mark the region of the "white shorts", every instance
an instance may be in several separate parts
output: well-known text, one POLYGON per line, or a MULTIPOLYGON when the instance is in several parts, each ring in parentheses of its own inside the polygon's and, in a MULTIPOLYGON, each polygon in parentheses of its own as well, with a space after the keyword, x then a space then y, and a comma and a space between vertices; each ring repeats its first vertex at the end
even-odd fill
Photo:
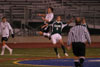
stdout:
POLYGON ((61 35, 57 33, 58 34, 53 34, 51 37, 52 43, 55 44, 60 40, 62 39, 62 36, 61 35))

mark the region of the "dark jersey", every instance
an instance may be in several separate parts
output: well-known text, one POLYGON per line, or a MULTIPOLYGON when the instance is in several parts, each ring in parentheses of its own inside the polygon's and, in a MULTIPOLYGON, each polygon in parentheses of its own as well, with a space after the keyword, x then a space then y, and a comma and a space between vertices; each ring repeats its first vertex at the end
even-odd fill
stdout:
POLYGON ((62 29, 66 26, 68 25, 66 24, 64 24, 64 23, 60 21, 59 23, 56 21, 51 24, 52 28, 51 35, 56 34, 56 33, 61 34, 62 33, 62 29))

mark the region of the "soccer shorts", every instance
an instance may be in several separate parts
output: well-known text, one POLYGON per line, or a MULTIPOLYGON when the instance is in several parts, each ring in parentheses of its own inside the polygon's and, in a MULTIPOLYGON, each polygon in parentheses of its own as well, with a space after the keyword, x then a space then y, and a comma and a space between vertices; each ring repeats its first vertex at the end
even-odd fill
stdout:
POLYGON ((2 37, 1 42, 6 41, 8 41, 8 38, 6 37, 2 37))
POLYGON ((55 34, 51 35, 51 39, 53 44, 56 44, 60 39, 61 41, 62 37, 61 35, 57 33, 58 34, 55 34))

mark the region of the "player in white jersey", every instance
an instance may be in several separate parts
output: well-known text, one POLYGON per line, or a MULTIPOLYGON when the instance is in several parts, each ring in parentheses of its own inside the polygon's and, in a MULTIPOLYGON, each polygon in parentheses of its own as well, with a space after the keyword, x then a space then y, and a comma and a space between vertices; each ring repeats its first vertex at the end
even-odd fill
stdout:
POLYGON ((6 41, 8 41, 8 39, 11 31, 12 38, 14 38, 14 35, 13 30, 10 24, 6 21, 6 17, 3 17, 2 20, 1 24, 0 22, 0 27, 2 39, 1 40, 2 44, 2 48, 1 55, 4 55, 5 49, 6 47, 9 51, 11 56, 12 54, 13 49, 11 49, 11 48, 7 46, 6 41))
POLYGON ((42 33, 43 32, 47 32, 45 33, 49 32, 49 27, 46 25, 49 23, 53 20, 54 17, 53 8, 51 7, 48 8, 48 13, 46 14, 38 14, 38 16, 42 16, 41 17, 44 22, 44 24, 41 28, 42 33))

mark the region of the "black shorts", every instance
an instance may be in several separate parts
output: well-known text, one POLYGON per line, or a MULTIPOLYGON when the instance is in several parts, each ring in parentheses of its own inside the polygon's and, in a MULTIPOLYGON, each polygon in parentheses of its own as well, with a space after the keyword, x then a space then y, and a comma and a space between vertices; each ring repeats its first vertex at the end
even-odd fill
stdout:
POLYGON ((2 37, 1 42, 6 41, 8 41, 8 38, 6 37, 2 37))
POLYGON ((85 51, 86 48, 84 43, 78 42, 73 42, 72 45, 72 47, 74 55, 79 57, 80 56, 85 56, 85 53, 86 49, 85 51))

